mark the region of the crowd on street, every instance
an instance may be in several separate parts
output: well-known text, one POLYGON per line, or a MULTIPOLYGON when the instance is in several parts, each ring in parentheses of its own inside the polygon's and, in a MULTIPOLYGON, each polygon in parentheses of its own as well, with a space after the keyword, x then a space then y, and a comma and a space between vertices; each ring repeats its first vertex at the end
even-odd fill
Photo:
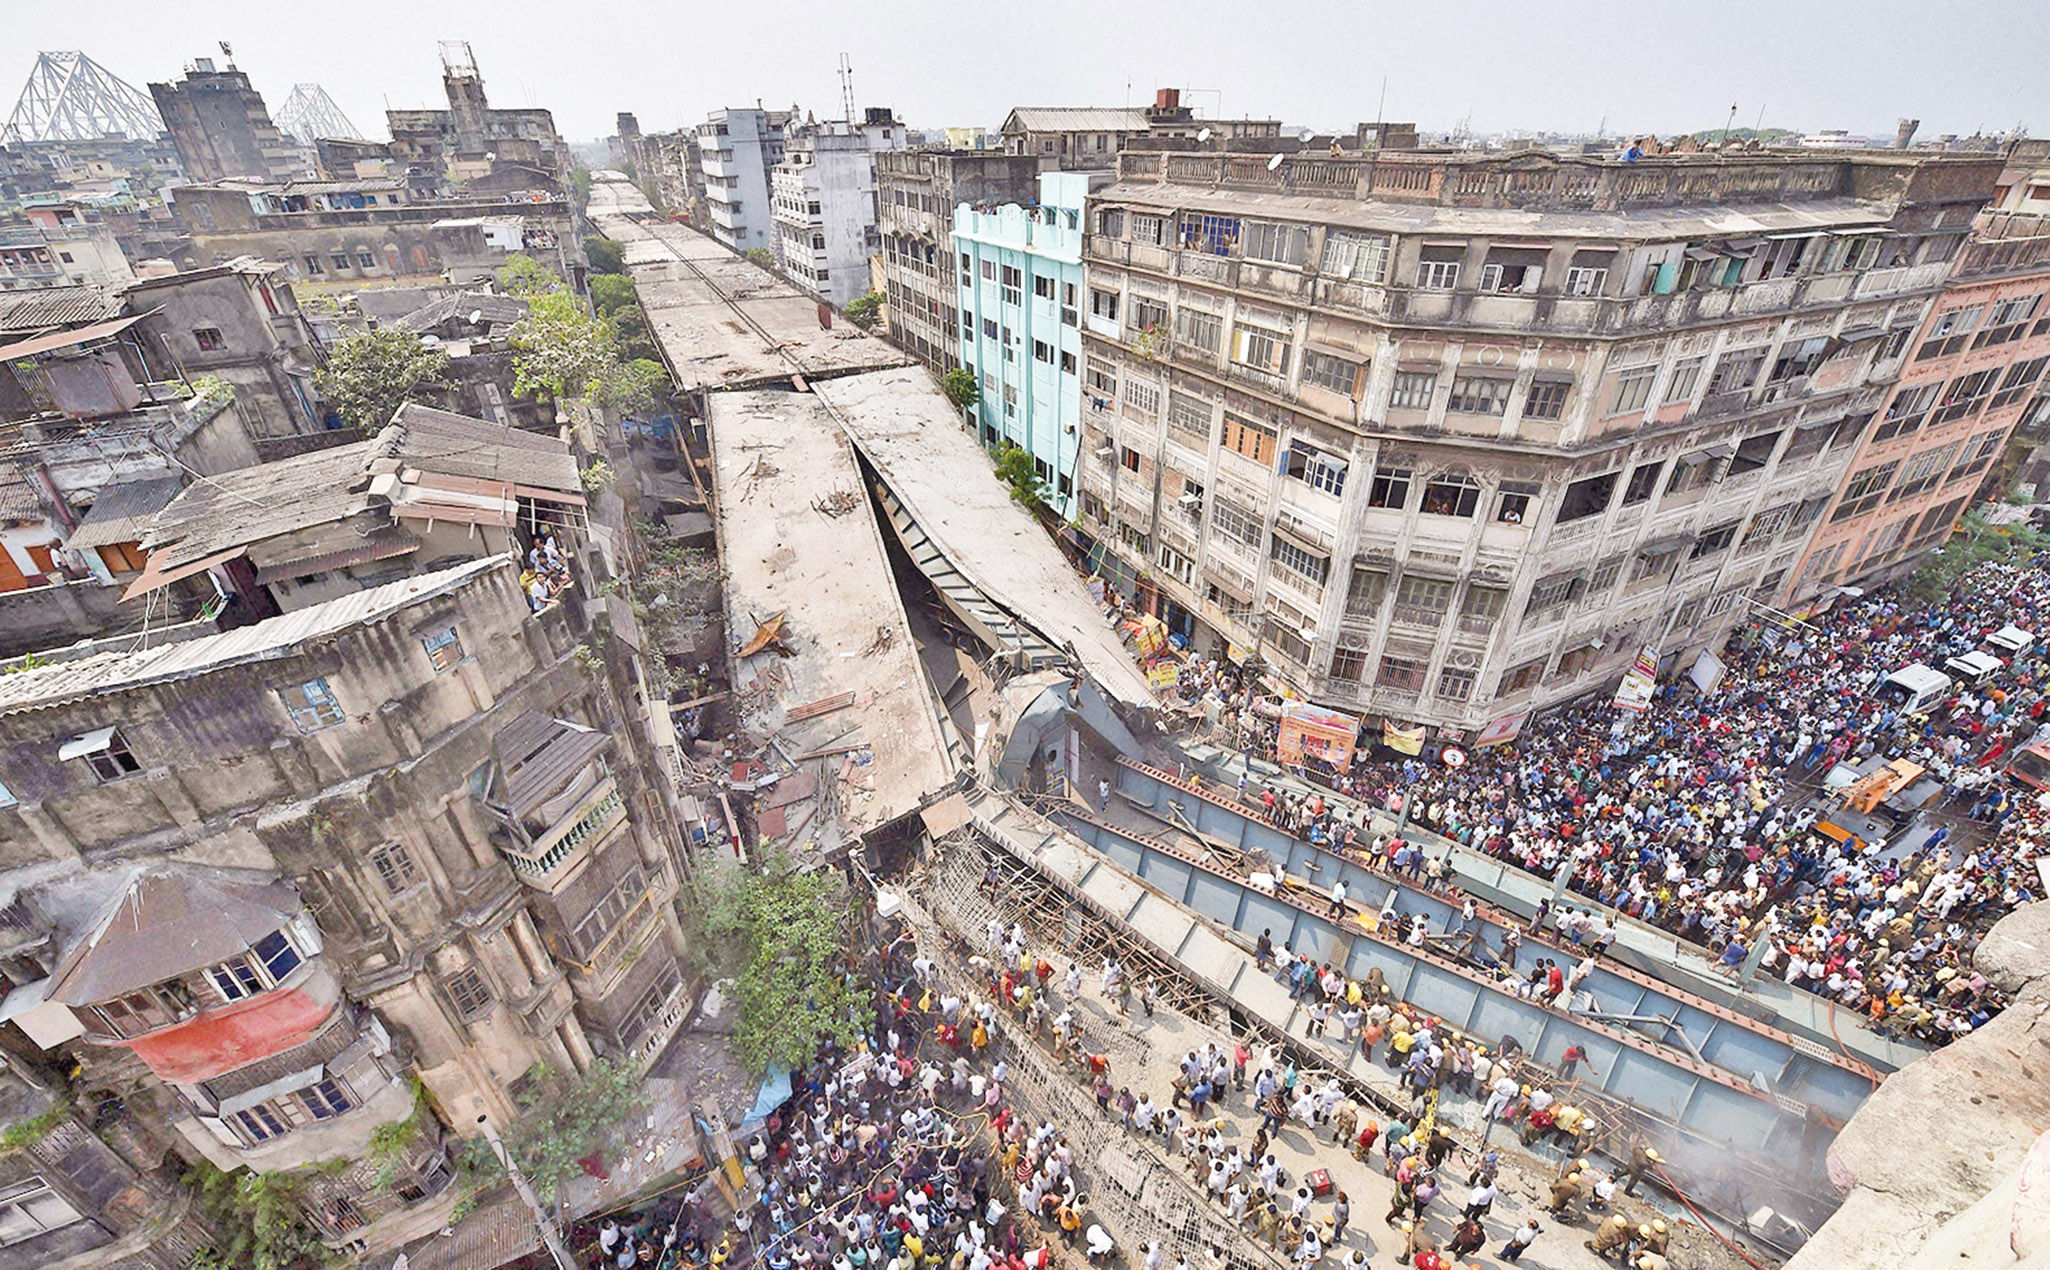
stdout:
MULTIPOLYGON (((1803 624, 1743 630, 1723 654, 1728 673, 1706 694, 1685 679, 1664 686, 1644 713, 1624 713, 1601 695, 1530 720, 1512 743, 1474 751, 1460 768, 1412 757, 1358 761, 1349 772, 1313 774, 1338 797, 1242 788, 1276 823, 1390 869, 1418 845, 1371 831, 1370 810, 1406 798, 1413 824, 1551 879, 1564 867, 1580 901, 1547 914, 1558 934, 1576 944, 1606 942, 1610 911, 1656 924, 1703 945, 1735 976, 1763 939, 1762 971, 1866 1014, 1877 1025, 1941 1044, 1980 1025, 2005 1003, 1972 965, 1972 950, 1991 921, 2041 894, 2033 863, 2050 828, 2050 815, 2033 792, 1997 778, 2003 761, 2044 727, 2046 663, 2040 644, 2014 657, 1982 687, 1962 685, 1926 711, 1911 714, 1874 689, 1889 673, 1916 662, 1939 667, 2006 625, 2050 631, 2050 569, 1991 563, 1968 572, 1945 603, 1921 607, 1889 593, 1855 599, 1803 624), (1953 815, 1910 852, 1815 831, 1830 804, 1815 791, 1836 764, 1905 757, 1943 782, 1938 808, 1953 815)), ((1241 692, 1229 717, 1238 746, 1260 749, 1262 723, 1241 692)))
MULTIPOLYGON (((1357 1098, 1331 1074, 1298 1066, 1278 1045, 1213 1041, 1186 1053, 1166 1088, 1152 1088, 1097 1046, 1112 1014, 1155 1013, 1155 984, 1136 985, 1115 958, 1092 965, 1030 948, 1022 926, 994 921, 951 974, 906 934, 883 950, 874 1030, 855 1051, 825 1042, 809 1067, 792 1073, 792 1095, 739 1145, 749 1182, 728 1216, 708 1174, 647 1209, 583 1224, 572 1237, 591 1270, 742 1270, 1047 1270, 1051 1266, 1119 1264, 1137 1270, 1195 1270, 1156 1243, 1128 1249, 1114 1233, 1116 1198, 1090 1193, 1091 1159, 1078 1159, 1070 1127, 1022 1112, 1009 1092, 1014 1044, 1035 1044, 1095 1100, 1097 1114, 1187 1172, 1187 1193, 1209 1202, 1214 1220, 1304 1269, 1367 1270, 1378 1252, 1419 1270, 1462 1270, 1483 1254, 1509 1265, 1562 1223, 1585 1223, 1585 1245, 1629 1270, 1664 1270, 1671 1230, 1653 1213, 1624 1216, 1622 1198, 1657 1168, 1657 1153, 1636 1142, 1619 1173, 1603 1173, 1582 1156, 1595 1132, 1594 1120, 1567 1104, 1573 1082, 1528 1060, 1513 1038, 1491 1045, 1460 1036, 1386 995, 1339 1023, 1338 1045, 1357 1045, 1403 1073, 1403 1098, 1392 1113, 1357 1098), (1526 1146, 1558 1151, 1562 1164, 1545 1169, 1542 1205, 1504 1200, 1505 1147, 1512 1133, 1526 1146), (1371 1212, 1333 1184, 1329 1162, 1343 1155, 1382 1175, 1392 1197, 1385 1213, 1371 1212), (1483 1102, 1485 1133, 1462 1143, 1436 1116, 1441 1098, 1483 1102)), ((1371 984, 1332 982, 1332 999, 1359 1002, 1371 984)), ((1301 979, 1298 961, 1269 957, 1278 979, 1301 979)))

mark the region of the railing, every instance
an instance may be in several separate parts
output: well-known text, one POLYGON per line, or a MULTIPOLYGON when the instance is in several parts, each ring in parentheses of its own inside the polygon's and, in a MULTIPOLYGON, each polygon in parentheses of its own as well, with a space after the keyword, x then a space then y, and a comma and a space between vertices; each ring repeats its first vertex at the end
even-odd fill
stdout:
POLYGON ((539 854, 531 856, 507 850, 501 852, 515 871, 530 877, 544 876, 551 872, 585 842, 609 827, 615 817, 623 819, 623 798, 616 786, 608 783, 607 791, 559 838, 545 848, 537 847, 539 854))

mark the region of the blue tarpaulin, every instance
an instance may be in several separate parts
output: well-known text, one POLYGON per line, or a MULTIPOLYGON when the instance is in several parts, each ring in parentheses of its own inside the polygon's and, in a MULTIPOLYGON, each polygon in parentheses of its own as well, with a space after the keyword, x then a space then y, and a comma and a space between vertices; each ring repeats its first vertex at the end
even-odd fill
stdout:
POLYGON ((739 1127, 743 1132, 766 1120, 769 1114, 790 1097, 792 1090, 789 1068, 777 1065, 771 1067, 758 1091, 755 1101, 739 1127))

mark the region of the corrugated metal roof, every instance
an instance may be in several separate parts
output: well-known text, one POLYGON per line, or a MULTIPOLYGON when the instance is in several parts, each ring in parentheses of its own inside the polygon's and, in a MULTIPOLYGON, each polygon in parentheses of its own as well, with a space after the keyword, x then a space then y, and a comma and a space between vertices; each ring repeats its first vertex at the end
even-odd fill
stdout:
POLYGON ((18 296, 0 297, 0 333, 11 334, 101 321, 118 312, 120 305, 116 299, 94 288, 83 286, 46 289, 18 296))
POLYGON ((251 872, 165 863, 145 869, 93 920, 84 937, 67 952, 52 975, 48 999, 71 1005, 97 1004, 190 970, 212 965, 247 950, 255 941, 275 931, 303 908, 291 884, 251 872))
POLYGON ((1149 123, 1143 110, 1131 108, 1045 107, 1015 107, 1006 122, 1005 131, 1013 121, 1028 131, 1117 131, 1148 132, 1149 123))
POLYGON ((160 511, 143 542, 153 556, 164 551, 166 567, 212 555, 228 547, 251 543, 296 529, 346 518, 368 506, 368 495, 362 492, 364 470, 378 443, 366 441, 224 472, 194 484, 160 511))
POLYGON ((582 484, 577 466, 565 443, 557 439, 409 402, 401 407, 390 424, 373 443, 381 456, 401 459, 426 471, 534 486, 555 491, 581 492, 582 484))
POLYGON ((0 346, 0 359, 15 359, 29 357, 117 335, 146 315, 138 314, 97 323, 79 328, 51 333, 0 346))
POLYGON ((432 331, 443 323, 457 318, 468 320, 470 313, 480 313, 481 319, 495 326, 510 326, 528 315, 529 306, 526 301, 515 297, 479 292, 465 292, 440 298, 405 315, 389 325, 393 328, 418 334, 432 331))
POLYGON ((122 543, 140 542, 144 533, 157 514, 172 501, 182 487, 182 478, 174 475, 111 485, 103 489, 66 544, 69 549, 81 550, 122 543))
POLYGON ((454 591, 501 569, 516 569, 517 559, 508 555, 469 561, 453 567, 358 592, 242 628, 177 644, 130 652, 113 652, 0 677, 0 715, 54 705, 141 685, 204 674, 231 665, 274 658, 307 643, 380 620, 428 598, 454 591))
POLYGON ((0 520, 43 519, 46 513, 34 487, 26 476, 18 467, 0 467, 0 520))

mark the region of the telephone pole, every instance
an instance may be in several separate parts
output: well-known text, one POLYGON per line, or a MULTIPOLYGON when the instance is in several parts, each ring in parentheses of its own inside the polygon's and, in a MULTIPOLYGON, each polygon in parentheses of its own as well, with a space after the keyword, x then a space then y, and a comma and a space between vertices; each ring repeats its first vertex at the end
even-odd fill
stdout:
POLYGON ((506 1171, 519 1197, 531 1209, 541 1242, 548 1251, 558 1270, 577 1270, 576 1263, 554 1222, 505 1146, 498 1132, 485 1115, 479 1115, 478 1123, 494 1154, 506 1171))

